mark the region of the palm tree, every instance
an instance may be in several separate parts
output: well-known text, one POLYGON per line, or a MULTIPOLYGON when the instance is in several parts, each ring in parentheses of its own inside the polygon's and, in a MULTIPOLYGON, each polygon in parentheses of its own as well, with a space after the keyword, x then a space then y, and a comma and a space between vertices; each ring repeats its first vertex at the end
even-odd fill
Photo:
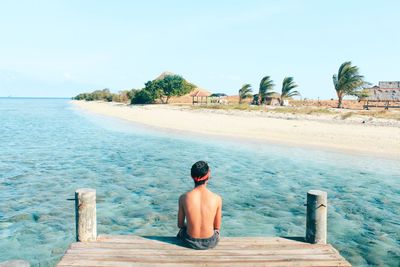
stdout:
POLYGON ((239 91, 239 104, 241 104, 243 99, 245 99, 252 96, 252 89, 250 84, 244 84, 239 91))
POLYGON ((363 88, 364 86, 370 84, 364 81, 364 76, 359 74, 359 70, 357 66, 352 66, 350 61, 342 63, 339 69, 337 76, 335 73, 333 76, 333 82, 338 98, 338 108, 343 108, 342 100, 345 95, 357 95, 359 90, 363 88))
POLYGON ((283 106, 283 100, 287 98, 291 98, 291 97, 300 95, 301 94, 297 91, 294 91, 292 90, 299 86, 295 83, 293 77, 285 77, 282 84, 282 89, 280 99, 280 105, 283 106))
POLYGON ((270 76, 266 76, 264 77, 263 77, 260 83, 259 91, 258 96, 258 105, 259 105, 267 100, 265 99, 269 96, 271 96, 276 92, 273 92, 273 88, 275 85, 271 79, 270 76))

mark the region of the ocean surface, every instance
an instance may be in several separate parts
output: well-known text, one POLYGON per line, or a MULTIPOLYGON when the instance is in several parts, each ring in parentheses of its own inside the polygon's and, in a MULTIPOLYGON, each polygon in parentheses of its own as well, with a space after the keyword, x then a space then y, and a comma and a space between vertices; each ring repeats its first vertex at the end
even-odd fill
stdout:
POLYGON ((72 198, 77 188, 88 187, 97 189, 98 233, 150 235, 175 235, 177 231, 176 224, 177 201, 180 194, 191 189, 190 167, 196 160, 207 160, 212 170, 212 178, 208 186, 224 198, 222 236, 305 236, 305 200, 307 191, 311 189, 321 189, 328 191, 328 239, 354 266, 400 266, 400 160, 388 160, 371 157, 286 147, 269 144, 246 143, 234 140, 215 139, 181 133, 156 130, 118 120, 85 113, 76 109, 65 99, 0 99, 0 262, 12 259, 26 259, 34 266, 54 266, 74 239, 74 202, 66 199, 72 198))

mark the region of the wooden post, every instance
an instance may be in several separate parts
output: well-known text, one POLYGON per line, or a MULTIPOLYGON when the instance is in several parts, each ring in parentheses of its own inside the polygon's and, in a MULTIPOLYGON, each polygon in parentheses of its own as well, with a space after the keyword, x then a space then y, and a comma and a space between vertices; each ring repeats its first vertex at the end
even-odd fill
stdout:
POLYGON ((75 191, 75 205, 76 227, 76 241, 81 242, 85 242, 96 241, 97 237, 96 207, 96 190, 88 188, 83 188, 75 191))
POLYGON ((307 204, 306 227, 306 241, 313 244, 326 244, 327 240, 327 193, 323 191, 317 190, 310 190, 307 194, 307 204))

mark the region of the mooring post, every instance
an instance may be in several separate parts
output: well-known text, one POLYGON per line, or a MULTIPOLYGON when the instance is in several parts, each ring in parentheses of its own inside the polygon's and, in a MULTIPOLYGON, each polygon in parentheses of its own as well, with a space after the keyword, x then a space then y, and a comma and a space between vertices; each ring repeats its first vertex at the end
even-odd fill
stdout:
POLYGON ((75 206, 76 228, 76 241, 81 242, 85 242, 96 241, 97 237, 96 207, 96 190, 88 188, 83 188, 75 191, 75 206))
POLYGON ((313 244, 326 244, 327 240, 327 193, 323 191, 317 190, 310 190, 307 194, 307 204, 306 227, 306 241, 313 244))

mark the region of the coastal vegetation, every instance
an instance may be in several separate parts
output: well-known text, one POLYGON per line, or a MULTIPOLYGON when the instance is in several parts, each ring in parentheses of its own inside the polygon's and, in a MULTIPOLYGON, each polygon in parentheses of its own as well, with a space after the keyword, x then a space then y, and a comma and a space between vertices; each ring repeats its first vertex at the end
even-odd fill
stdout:
POLYGON ((291 97, 300 95, 301 94, 297 91, 294 91, 295 88, 299 86, 294 82, 294 81, 293 77, 285 77, 282 84, 282 88, 280 98, 280 105, 283 106, 285 98, 286 99, 291 98, 291 97))
POLYGON ((196 86, 188 82, 179 75, 165 75, 164 77, 150 81, 145 84, 145 88, 142 89, 133 96, 131 102, 133 104, 146 104, 155 103, 157 100, 164 104, 168 104, 169 99, 174 96, 181 96, 187 94, 192 91, 196 86))
MULTIPOLYGON (((270 103, 269 100, 273 98, 279 100, 279 103, 282 107, 284 104, 284 100, 300 95, 300 92, 293 90, 299 86, 294 82, 294 77, 285 77, 282 83, 282 88, 280 94, 274 91, 273 89, 275 85, 273 81, 270 76, 266 76, 261 79, 258 94, 253 95, 253 104, 261 105, 270 103)), ((244 84, 239 91, 239 104, 242 104, 242 100, 251 96, 251 92, 252 92, 250 84, 244 84)))
POLYGON ((79 94, 72 99, 76 100, 116 102, 121 102, 135 104, 145 104, 160 103, 167 104, 171 97, 185 95, 192 91, 196 86, 188 82, 179 75, 166 75, 151 81, 146 82, 144 89, 138 89, 124 90, 117 93, 111 93, 109 89, 107 88, 100 90, 96 90, 92 92, 79 94))
MULTIPOLYGON (((119 91, 118 93, 111 93, 109 89, 96 90, 90 93, 82 93, 72 98, 77 100, 119 102, 134 104, 153 104, 157 103, 168 104, 172 97, 177 97, 187 95, 197 89, 198 87, 187 81, 181 76, 168 72, 164 72, 156 79, 146 82, 144 88, 119 91)), ((275 84, 270 75, 266 75, 260 81, 257 94, 253 94, 252 85, 248 83, 242 85, 238 92, 238 100, 239 106, 234 109, 249 109, 241 105, 249 106, 254 105, 258 106, 265 105, 278 105, 283 106, 287 105, 287 99, 293 100, 293 97, 301 95, 296 89, 298 86, 295 82, 293 77, 290 76, 283 78, 281 92, 274 91, 275 84), (252 101, 243 101, 252 97, 252 101)), ((335 90, 338 98, 337 107, 343 109, 343 100, 345 96, 357 96, 359 101, 368 96, 369 92, 366 88, 369 83, 364 80, 364 76, 359 74, 359 67, 352 65, 351 61, 345 61, 340 67, 337 74, 332 77, 335 90)), ((225 94, 212 94, 205 92, 201 97, 211 97, 210 104, 228 104, 235 96, 228 96, 225 94), (219 101, 214 101, 217 96, 219 101)), ((191 96, 184 98, 187 104, 192 103, 191 96)), ((321 107, 319 98, 318 102, 314 101, 316 106, 321 107)))
POLYGON ((266 102, 268 96, 269 97, 270 97, 276 93, 273 90, 273 89, 275 85, 273 82, 273 81, 270 76, 266 76, 262 78, 260 82, 258 96, 257 95, 258 101, 257 99, 257 104, 260 105, 266 102))
POLYGON ((155 99, 153 95, 149 90, 142 89, 135 93, 131 99, 131 104, 150 104, 154 103, 155 99))
POLYGON ((250 84, 244 84, 241 88, 240 90, 239 88, 239 104, 241 104, 244 99, 252 97, 252 89, 250 84))
POLYGON ((361 90, 370 83, 364 82, 364 76, 360 75, 358 67, 352 65, 351 61, 347 61, 342 63, 339 69, 337 74, 334 74, 332 78, 333 80, 334 87, 336 91, 338 99, 338 108, 343 108, 343 100, 344 96, 348 95, 357 96, 361 96, 365 93, 361 90))
POLYGON ((98 101, 117 102, 127 102, 136 94, 138 90, 134 89, 128 90, 124 90, 117 93, 111 93, 109 89, 107 88, 100 90, 96 90, 92 92, 88 93, 82 93, 72 98, 75 100, 98 101))

